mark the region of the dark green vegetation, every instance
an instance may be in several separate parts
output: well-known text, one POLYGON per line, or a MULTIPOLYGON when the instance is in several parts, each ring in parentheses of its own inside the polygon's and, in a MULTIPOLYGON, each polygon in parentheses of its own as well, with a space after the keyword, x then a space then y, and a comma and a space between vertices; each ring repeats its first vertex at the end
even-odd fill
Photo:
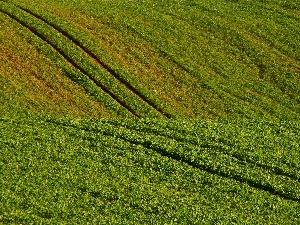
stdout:
POLYGON ((205 224, 300 224, 300 41, 300 0, 139 0, 133 1, 111 0, 0 0, 0 224, 58 224, 62 223, 81 224, 205 224))
POLYGON ((118 120, 89 120, 57 119, 49 117, 41 119, 24 119, 14 120, 2 118, 0 122, 1 135, 0 139, 1 193, 0 222, 5 223, 56 223, 65 222, 76 224, 85 224, 89 222, 121 224, 126 223, 134 224, 138 223, 159 224, 167 223, 194 224, 244 223, 255 224, 297 224, 300 220, 299 216, 300 204, 299 162, 300 124, 293 122, 283 122, 273 123, 243 120, 235 121, 218 121, 142 120, 129 119, 122 122, 118 120))

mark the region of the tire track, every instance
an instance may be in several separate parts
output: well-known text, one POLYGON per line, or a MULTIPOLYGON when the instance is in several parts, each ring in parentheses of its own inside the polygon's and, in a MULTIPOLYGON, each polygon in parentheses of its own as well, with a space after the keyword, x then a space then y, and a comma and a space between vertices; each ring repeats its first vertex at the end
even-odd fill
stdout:
MULTIPOLYGON (((300 182, 300 177, 299 177, 295 174, 290 173, 285 171, 281 168, 277 166, 272 167, 266 164, 256 162, 256 161, 250 159, 243 155, 237 153, 233 153, 227 152, 228 151, 222 149, 222 147, 215 146, 209 143, 203 143, 202 145, 192 140, 186 140, 183 138, 179 137, 175 137, 171 135, 161 133, 161 132, 151 130, 139 129, 132 127, 120 124, 115 124, 112 122, 108 122, 108 124, 112 125, 117 128, 117 127, 121 127, 128 130, 137 132, 138 133, 144 133, 170 139, 170 140, 174 140, 179 143, 185 144, 186 143, 190 144, 195 147, 199 148, 209 148, 228 156, 229 156, 243 163, 245 163, 253 165, 269 171, 277 175, 284 176, 293 180, 300 182)), ((229 145, 224 144, 227 146, 229 145)))
POLYGON ((150 145, 152 144, 146 141, 142 143, 141 142, 137 142, 130 140, 123 136, 112 134, 103 130, 94 129, 81 127, 71 124, 67 124, 58 121, 46 120, 45 122, 67 127, 71 127, 75 129, 82 130, 89 132, 96 132, 100 134, 118 139, 126 142, 132 144, 141 146, 149 150, 151 150, 161 155, 161 156, 168 157, 169 159, 177 161, 181 163, 185 163, 193 168, 201 170, 207 172, 211 174, 230 179, 249 185, 251 187, 265 191, 275 196, 278 196, 286 200, 290 200, 295 202, 300 203, 300 198, 298 197, 291 196, 287 194, 282 191, 278 190, 270 184, 265 184, 237 175, 238 174, 227 173, 216 168, 211 167, 207 165, 200 164, 195 161, 191 161, 188 157, 185 157, 173 152, 169 152, 161 148, 156 148, 150 145))
POLYGON ((41 16, 24 7, 16 5, 13 5, 16 7, 28 13, 47 24, 59 32, 64 36, 70 40, 91 58, 97 66, 104 69, 122 84, 133 93, 150 106, 160 114, 168 118, 171 118, 171 115, 165 112, 160 108, 152 102, 142 93, 137 89, 134 87, 114 70, 108 65, 104 62, 100 60, 96 54, 92 52, 92 51, 77 40, 71 35, 60 27, 55 24, 54 23, 47 20, 41 16))
POLYGON ((58 52, 67 62, 69 64, 78 70, 90 79, 97 86, 103 91, 106 93, 120 105, 125 108, 132 114, 137 117, 141 116, 135 112, 131 107, 126 104, 126 102, 121 99, 106 87, 94 78, 93 77, 89 75, 89 73, 76 64, 71 58, 60 49, 48 40, 47 39, 44 35, 40 34, 37 30, 27 24, 14 15, 1 9, 0 8, 0 12, 1 12, 9 17, 14 20, 23 27, 24 27, 41 39, 41 40, 45 42, 58 52))

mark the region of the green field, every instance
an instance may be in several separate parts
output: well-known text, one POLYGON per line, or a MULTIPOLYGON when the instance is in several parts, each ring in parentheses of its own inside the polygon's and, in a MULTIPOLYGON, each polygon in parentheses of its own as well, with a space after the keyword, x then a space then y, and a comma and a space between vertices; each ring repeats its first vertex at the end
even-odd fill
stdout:
POLYGON ((0 224, 300 224, 300 0, 141 0, 137 1, 107 0, 0 0, 0 220, 0 224))

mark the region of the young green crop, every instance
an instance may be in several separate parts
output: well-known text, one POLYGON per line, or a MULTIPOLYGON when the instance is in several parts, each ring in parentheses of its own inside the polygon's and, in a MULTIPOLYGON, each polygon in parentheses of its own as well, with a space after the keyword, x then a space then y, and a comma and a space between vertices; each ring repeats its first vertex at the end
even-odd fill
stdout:
POLYGON ((176 140, 177 142, 184 143, 198 147, 209 148, 216 151, 229 155, 242 161, 266 168, 282 174, 286 173, 299 180, 300 176, 298 169, 299 161, 299 136, 298 125, 297 121, 289 122, 284 121, 280 122, 253 121, 241 120, 222 121, 222 123, 213 121, 200 121, 196 123, 192 121, 188 121, 184 120, 172 122, 146 120, 142 123, 130 120, 123 121, 115 120, 108 120, 108 123, 118 127, 122 127, 140 133, 146 133, 148 134, 176 140), (255 138, 256 142, 246 142, 249 137, 255 138))
MULTIPOLYGON (((203 144, 200 136, 198 136, 200 144, 196 145, 185 142, 179 142, 172 138, 167 138, 160 135, 151 134, 143 132, 137 132, 134 130, 129 130, 123 127, 118 126, 114 127, 109 124, 102 126, 96 123, 89 123, 79 126, 62 122, 53 122, 68 126, 72 126, 89 131, 99 132, 101 134, 107 135, 145 147, 176 160, 186 163, 196 168, 202 169, 209 172, 234 179, 247 184, 289 199, 300 201, 300 185, 299 187, 300 175, 297 166, 290 165, 286 166, 287 162, 274 164, 274 160, 268 163, 262 164, 252 160, 246 160, 232 153, 231 146, 222 144, 224 139, 216 137, 212 144, 205 143, 207 137, 204 136, 203 144)), ((296 146, 292 150, 298 155, 296 146)), ((173 127, 173 131, 177 131, 179 127, 173 127)), ((194 131, 193 135, 197 136, 198 133, 194 131)), ((193 123, 189 126, 198 126, 193 123)), ((268 139, 266 136, 261 139, 268 139)), ((288 140, 286 137, 284 140, 288 140)))
MULTIPOLYGON (((299 113, 299 63, 297 59, 299 55, 299 13, 293 2, 270 1, 266 2, 254 1, 192 1, 177 1, 173 0, 160 2, 150 0, 144 1, 119 1, 115 2, 99 1, 76 1, 75 5, 73 0, 55 1, 51 4, 47 1, 26 0, 22 1, 14 0, 9 2, 27 9, 62 30, 117 73, 118 77, 129 84, 142 96, 166 114, 178 117, 184 116, 200 118, 258 118, 263 117, 267 119, 296 119, 299 113)), ((143 111, 146 116, 148 106, 133 96, 131 108, 143 111)), ((94 76, 94 70, 86 60, 87 67, 94 76)), ((121 95, 131 95, 126 88, 121 95)), ((81 63, 81 56, 76 62, 81 63)), ((106 86, 112 85, 109 81, 106 86)), ((117 93, 121 90, 114 89, 117 93)))
POLYGON ((119 1, 45 0, 0 0, 0 86, 0 161, 0 223, 7 224, 258 224, 300 224, 300 145, 299 98, 300 46, 299 37, 300 27, 299 0, 238 1, 220 0, 162 0, 119 1), (77 98, 86 95, 79 107, 92 106, 88 94, 98 102, 91 112, 99 110, 99 114, 89 113, 88 109, 76 114, 65 115, 68 108, 74 110, 73 102, 66 100, 70 105, 61 111, 62 118, 49 108, 36 112, 36 105, 41 103, 31 94, 43 96, 51 88, 28 91, 33 85, 19 85, 37 79, 39 84, 55 85, 57 91, 65 87, 51 75, 57 70, 66 75, 85 89, 86 93, 70 86, 75 85, 72 81, 67 86, 77 98), (161 118, 130 118, 132 114, 144 117, 159 117, 164 116, 179 117, 168 120, 161 118), (78 115, 95 119, 73 119, 78 115), (104 116, 118 116, 114 119, 103 119, 104 116), (48 83, 42 81, 49 75, 48 83), (22 94, 29 93, 27 100, 22 94))
POLYGON ((71 26, 67 21, 59 19, 59 18, 43 10, 36 10, 32 11, 27 8, 20 6, 16 6, 21 9, 31 14, 35 17, 43 21, 60 32, 72 41, 84 51, 92 58, 95 63, 104 68, 137 95, 154 108, 163 114, 169 117, 168 111, 170 111, 163 101, 158 99, 154 94, 155 94, 146 88, 141 82, 137 82, 136 78, 121 68, 117 66, 113 60, 109 60, 109 66, 106 62, 108 61, 108 55, 103 55, 103 51, 99 49, 93 39, 89 33, 76 29, 76 26, 71 26), (98 58, 102 58, 101 60, 98 58))
MULTIPOLYGON (((62 57, 37 37, 26 29, 20 29, 19 25, 7 16, 1 13, 0 18, 1 27, 0 32, 0 87, 0 114, 13 117, 20 114, 25 115, 28 111, 38 113, 47 113, 51 112, 52 115, 67 115, 75 117, 100 117, 117 116, 115 112, 119 111, 117 107, 110 107, 110 110, 103 106, 106 98, 104 93, 97 89, 90 80, 85 78, 79 71, 66 64, 62 57)), ((109 104, 114 106, 113 102, 109 104)))
POLYGON ((54 30, 53 28, 27 13, 22 12, 19 8, 9 5, 5 3, 1 3, 2 10, 9 15, 16 19, 38 34, 45 41, 52 46, 71 64, 76 68, 85 74, 87 74, 96 84, 104 87, 105 92, 107 88, 109 93, 114 93, 115 98, 119 103, 122 102, 132 113, 141 114, 145 114, 149 116, 157 116, 157 113, 151 109, 142 101, 137 99, 129 90, 125 88, 109 75, 100 70, 98 66, 93 63, 89 57, 70 41, 62 34, 54 30))
MULTIPOLYGON (((300 205, 297 201, 288 200, 256 187, 251 187, 245 183, 207 172, 171 157, 164 156, 147 146, 138 143, 148 138, 141 139, 129 130, 120 129, 126 138, 132 136, 136 137, 134 144, 119 137, 113 137, 112 128, 107 120, 94 121, 69 119, 45 118, 38 118, 31 115, 27 118, 15 120, 7 118, 0 118, 0 169, 1 173, 0 184, 1 191, 0 212, 0 223, 43 223, 47 224, 60 223, 101 223, 120 224, 153 223, 196 224, 225 223, 264 224, 268 223, 277 224, 297 224, 300 219, 298 213, 300 205)), ((188 123, 181 121, 152 120, 152 124, 158 127, 174 127, 174 133, 188 133, 191 129, 190 125, 198 126, 206 122, 196 121, 188 123)), ((239 123, 245 128, 247 123, 253 123, 253 133, 256 127, 268 129, 274 125, 262 122, 252 121, 239 123)), ((300 127, 296 123, 291 126, 282 126, 288 131, 293 132, 300 127)), ((156 140, 156 145, 162 145, 166 142, 158 136, 156 140)), ((221 127, 229 123, 220 121, 213 126, 221 127)), ((140 120, 135 122, 147 127, 147 121, 140 120)), ((255 142, 250 135, 246 141, 255 142)), ((134 120, 129 120, 125 123, 134 123, 134 120)), ((208 133, 213 127, 206 127, 208 133)), ((163 147, 172 150, 170 146, 163 147)), ((217 159, 212 158, 212 162, 217 159)))

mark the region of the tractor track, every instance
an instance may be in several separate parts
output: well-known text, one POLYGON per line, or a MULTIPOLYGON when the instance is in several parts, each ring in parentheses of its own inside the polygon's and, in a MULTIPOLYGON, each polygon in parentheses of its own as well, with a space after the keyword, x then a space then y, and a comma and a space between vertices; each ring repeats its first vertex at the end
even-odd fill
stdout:
POLYGON ((131 144, 138 145, 147 149, 155 152, 162 156, 181 163, 184 163, 194 168, 211 174, 230 179, 234 180, 241 183, 246 184, 251 187, 270 193, 271 195, 280 197, 286 200, 294 201, 295 202, 300 203, 300 197, 292 196, 280 190, 277 190, 273 185, 269 184, 264 184, 248 178, 242 177, 237 174, 231 174, 212 167, 207 165, 200 164, 195 161, 191 161, 188 157, 181 156, 180 154, 169 152, 164 149, 154 147, 150 144, 146 142, 144 143, 138 143, 128 139, 125 137, 116 135, 102 130, 80 127, 70 124, 66 124, 62 122, 57 121, 53 121, 47 120, 45 122, 67 127, 70 127, 75 129, 82 130, 89 132, 94 132, 121 140, 131 144))
POLYGON ((144 102, 150 106, 155 110, 161 115, 168 118, 171 118, 171 115, 165 112, 160 108, 144 96, 139 90, 134 87, 114 70, 108 65, 104 62, 100 60, 98 56, 94 53, 87 47, 79 41, 77 40, 70 34, 52 22, 24 7, 16 5, 13 5, 23 11, 24 11, 47 24, 60 33, 65 37, 72 41, 74 45, 75 45, 79 48, 85 53, 86 53, 89 58, 99 67, 103 69, 113 76, 116 79, 129 90, 137 96, 144 102))
MULTIPOLYGON (((114 138, 118 140, 126 142, 131 144, 140 146, 144 148, 155 152, 162 156, 171 159, 169 160, 174 160, 180 163, 184 163, 196 169, 215 175, 225 178, 231 179, 241 183, 246 184, 251 187, 256 189, 270 193, 271 195, 280 197, 286 200, 294 201, 295 202, 300 203, 300 198, 297 196, 293 196, 278 189, 271 184, 264 184, 260 182, 243 177, 237 174, 228 173, 219 169, 211 167, 212 166, 202 164, 195 161, 191 161, 189 158, 173 152, 169 152, 163 148, 152 146, 151 143, 146 142, 134 141, 129 139, 125 136, 119 135, 110 131, 102 130, 97 128, 85 127, 78 126, 77 124, 70 124, 67 122, 61 121, 57 121, 50 119, 45 119, 44 122, 47 123, 68 128, 72 128, 76 130, 82 130, 88 132, 94 132, 98 134, 114 138)), ((10 123, 18 122, 10 119, 1 119, 0 117, 0 121, 6 121, 10 123)), ((28 125, 34 126, 34 124, 30 124, 28 125)))
POLYGON ((125 108, 132 114, 137 117, 141 116, 138 114, 129 106, 121 99, 96 79, 91 76, 87 71, 83 69, 79 66, 66 54, 45 37, 44 35, 39 33, 36 29, 28 25, 23 21, 18 18, 14 15, 1 9, 0 8, 0 12, 1 12, 9 17, 14 20, 23 27, 27 29, 49 45, 59 53, 67 62, 69 64, 78 70, 90 79, 97 86, 103 91, 106 93, 120 105, 125 108))
POLYGON ((233 158, 243 163, 252 165, 266 170, 280 176, 284 176, 300 183, 300 177, 295 174, 290 173, 285 171, 280 167, 276 166, 272 166, 262 163, 260 163, 247 157, 246 155, 242 155, 238 153, 232 153, 225 150, 221 147, 212 145, 212 144, 207 143, 201 144, 200 145, 194 141, 190 140, 185 140, 184 138, 176 137, 162 133, 163 132, 158 132, 150 130, 143 130, 128 126, 124 125, 120 125, 108 122, 108 124, 109 124, 115 127, 119 127, 142 134, 143 133, 154 135, 164 138, 170 139, 182 144, 189 144, 195 147, 200 148, 209 148, 214 150, 215 151, 223 154, 233 158))

